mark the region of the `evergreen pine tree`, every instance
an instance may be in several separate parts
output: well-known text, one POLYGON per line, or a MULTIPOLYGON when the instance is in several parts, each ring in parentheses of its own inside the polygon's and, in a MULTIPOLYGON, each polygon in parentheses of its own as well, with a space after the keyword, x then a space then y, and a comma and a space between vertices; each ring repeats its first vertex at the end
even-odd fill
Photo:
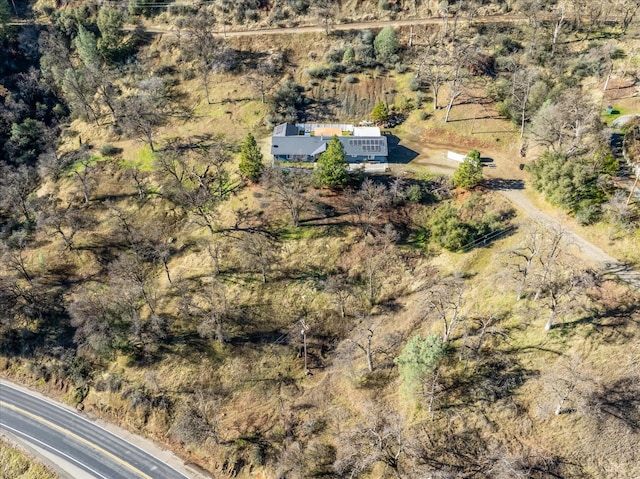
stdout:
POLYGON ((241 148, 239 170, 242 175, 253 182, 257 182, 260 178, 264 166, 262 162, 263 158, 262 154, 253 135, 249 133, 243 142, 241 148))
POLYGON ((387 120, 389 115, 388 114, 388 110, 386 104, 382 101, 377 103, 372 112, 372 119, 376 122, 383 122, 387 120))
POLYGON ((434 372, 445 353, 441 337, 438 335, 434 334, 423 338, 419 335, 412 337, 403 349, 401 353, 394 361, 398 367, 400 376, 406 393, 413 394, 419 392, 422 388, 425 380, 430 374, 434 372))
POLYGON ((317 162, 315 173, 318 181, 321 185, 331 187, 339 187, 344 185, 349 181, 348 164, 342 143, 339 140, 337 136, 333 136, 327 147, 326 151, 321 154, 317 162))
POLYGON ((454 173, 454 185, 460 187, 467 189, 475 188, 482 180, 483 175, 482 168, 482 164, 480 158, 480 153, 476 150, 472 150, 463 161, 463 163, 458 167, 454 173))

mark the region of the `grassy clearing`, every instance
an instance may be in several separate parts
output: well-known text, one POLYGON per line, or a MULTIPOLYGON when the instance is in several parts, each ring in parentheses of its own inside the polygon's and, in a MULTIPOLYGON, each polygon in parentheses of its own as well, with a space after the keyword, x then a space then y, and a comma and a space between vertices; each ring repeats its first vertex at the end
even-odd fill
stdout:
POLYGON ((127 155, 118 163, 124 168, 136 168, 142 171, 150 172, 153 171, 153 163, 155 159, 155 155, 147 144, 143 145, 140 145, 139 148, 126 148, 127 155))

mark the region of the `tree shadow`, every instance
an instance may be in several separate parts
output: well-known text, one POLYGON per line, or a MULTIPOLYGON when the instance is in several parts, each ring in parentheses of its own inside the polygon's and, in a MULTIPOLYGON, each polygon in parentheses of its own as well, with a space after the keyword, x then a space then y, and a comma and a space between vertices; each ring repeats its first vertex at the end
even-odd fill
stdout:
POLYGON ((589 409, 593 414, 598 422, 600 428, 611 426, 611 422, 616 422, 624 426, 631 432, 636 433, 640 430, 640 383, 637 377, 631 376, 627 376, 619 379, 607 381, 602 384, 587 398, 587 402, 589 409))
POLYGON ((555 324, 553 328, 569 334, 575 333, 581 326, 590 326, 594 332, 599 333, 604 341, 611 343, 617 344, 621 341, 632 340, 635 336, 635 331, 625 328, 629 326, 640 327, 640 319, 634 316, 640 309, 640 305, 636 303, 634 304, 622 304, 612 308, 608 308, 601 310, 592 310, 585 316, 574 321, 555 324))
POLYGON ((456 376, 443 380, 442 398, 440 402, 444 402, 442 409, 465 407, 481 402, 490 403, 509 398, 529 379, 537 376, 538 372, 525 367, 514 355, 493 353, 482 358, 470 368, 456 376))
POLYGON ((524 190, 524 181, 519 179, 488 178, 483 181, 483 183, 488 189, 495 190, 524 190))

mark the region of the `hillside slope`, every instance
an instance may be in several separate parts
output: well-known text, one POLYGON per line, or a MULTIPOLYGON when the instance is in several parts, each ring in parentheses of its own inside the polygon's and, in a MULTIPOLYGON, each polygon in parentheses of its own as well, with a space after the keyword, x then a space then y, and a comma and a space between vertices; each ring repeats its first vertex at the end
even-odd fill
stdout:
MULTIPOLYGON (((630 262, 637 261, 638 205, 624 203, 625 167, 611 151, 605 123, 620 113, 600 114, 600 83, 606 77, 632 83, 637 60, 633 27, 624 37, 619 21, 563 22, 556 38, 552 20, 514 25, 458 25, 455 19, 425 28, 410 49, 407 31, 361 32, 220 39, 206 14, 179 11, 186 34, 160 37, 120 29, 127 18, 121 10, 87 4, 80 8, 42 9, 53 21, 49 27, 2 31, 8 57, 2 61, 2 177, 0 275, 0 372, 164 444, 213 473, 249 477, 629 478, 640 475, 639 293, 588 262, 563 228, 542 224, 515 210, 489 181, 467 190, 429 169, 433 147, 419 156, 406 146, 423 142, 462 152, 477 148, 494 157, 495 174, 513 185, 527 179, 527 193, 544 209, 575 224, 595 242, 630 262), (320 188, 310 168, 280 170, 265 158, 261 178, 252 182, 239 172, 240 144, 250 132, 266 144, 272 125, 285 121, 361 121, 381 102, 389 108, 388 131, 400 141, 391 174, 354 176, 345 189, 320 188), (570 120, 557 128, 558 110, 570 120)), ((427 2, 388 2, 389 11, 431 9, 427 2)), ((344 9, 376 12, 383 2, 342 2, 344 9)), ((257 6, 256 24, 275 13, 257 6)), ((287 11, 309 2, 284 2, 287 11)), ((633 106, 634 98, 614 102, 633 106)))

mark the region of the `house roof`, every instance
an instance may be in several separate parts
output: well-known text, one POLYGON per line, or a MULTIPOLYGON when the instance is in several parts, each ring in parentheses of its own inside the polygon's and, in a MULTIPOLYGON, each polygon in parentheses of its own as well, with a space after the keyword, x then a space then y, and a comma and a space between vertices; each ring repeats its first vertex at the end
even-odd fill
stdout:
MULTIPOLYGON (((271 153, 274 155, 295 155, 314 156, 326 151, 326 146, 333 136, 302 136, 298 134, 298 130, 295 126, 288 124, 282 124, 274 128, 274 133, 272 138, 271 153)), ((387 138, 384 136, 338 136, 339 141, 343 144, 346 156, 388 156, 388 151, 387 138)))
POLYGON ((302 155, 309 156, 323 152, 326 150, 326 145, 327 141, 324 140, 325 137, 288 136, 276 136, 274 135, 272 139, 271 152, 274 155, 302 155))
POLYGON ((388 151, 387 138, 384 136, 365 137, 361 136, 356 137, 352 136, 338 137, 343 146, 347 155, 367 156, 368 155, 381 156, 388 156, 388 151))
POLYGON ((273 136, 293 136, 298 135, 298 128, 294 125, 290 123, 284 123, 274 127, 273 136))
MULTIPOLYGON (((325 151, 328 143, 332 137, 326 136, 286 136, 278 137, 274 136, 272 139, 271 154, 276 155, 301 155, 312 156, 317 155, 325 151)), ((388 156, 387 138, 383 136, 379 137, 360 137, 346 136, 344 137, 337 137, 343 146, 347 156, 388 156)))
POLYGON ((353 128, 353 136, 359 136, 372 137, 381 136, 380 128, 376 126, 362 127, 358 126, 353 128))

